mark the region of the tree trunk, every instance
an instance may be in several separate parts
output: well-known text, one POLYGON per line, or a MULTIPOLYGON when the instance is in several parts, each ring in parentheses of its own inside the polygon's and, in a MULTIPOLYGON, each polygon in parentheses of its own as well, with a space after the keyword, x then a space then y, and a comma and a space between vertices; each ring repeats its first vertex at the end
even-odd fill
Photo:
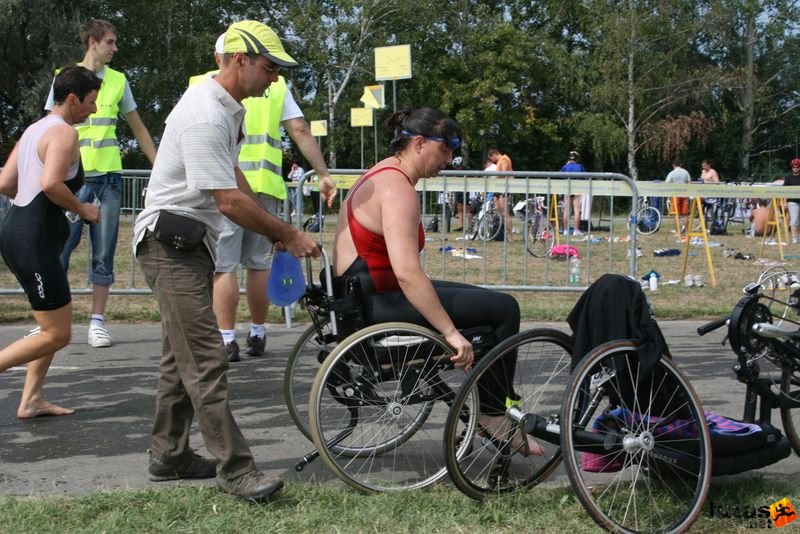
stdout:
POLYGON ((745 41, 746 62, 744 76, 743 112, 744 112, 741 143, 741 171, 744 176, 749 176, 750 172, 749 167, 753 138, 754 104, 754 86, 755 82, 754 65, 755 27, 755 14, 748 14, 745 41))
POLYGON ((629 2, 630 26, 630 37, 628 55, 628 77, 627 81, 628 93, 627 128, 628 150, 628 161, 629 177, 635 181, 638 179, 638 170, 636 164, 636 134, 637 127, 636 127, 635 72, 635 48, 637 44, 637 39, 635 21, 635 12, 632 0, 629 2))
POLYGON ((329 155, 328 164, 329 168, 333 169, 337 168, 337 155, 335 145, 332 141, 335 127, 335 112, 336 104, 334 96, 334 90, 332 81, 329 78, 328 89, 328 142, 329 155))

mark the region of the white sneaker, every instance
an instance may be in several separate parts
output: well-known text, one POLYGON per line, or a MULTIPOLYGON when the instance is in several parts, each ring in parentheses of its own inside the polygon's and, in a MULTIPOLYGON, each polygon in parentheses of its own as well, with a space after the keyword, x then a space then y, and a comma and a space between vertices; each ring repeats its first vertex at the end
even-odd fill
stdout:
POLYGON ((36 327, 30 330, 24 337, 24 338, 28 338, 36 336, 40 333, 41 329, 41 327, 40 326, 36 326, 36 327))
POLYGON ((585 235, 580 230, 576 229, 574 229, 572 235, 575 236, 580 236, 585 235))
POLYGON ((88 344, 95 348, 109 347, 112 346, 112 339, 105 327, 101 326, 90 326, 88 333, 88 344))

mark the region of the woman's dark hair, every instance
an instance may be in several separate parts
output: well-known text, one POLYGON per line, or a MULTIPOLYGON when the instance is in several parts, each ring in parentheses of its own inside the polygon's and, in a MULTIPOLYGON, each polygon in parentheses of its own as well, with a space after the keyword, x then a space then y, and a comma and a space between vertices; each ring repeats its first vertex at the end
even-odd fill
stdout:
POLYGON ((84 67, 75 65, 71 65, 61 69, 56 76, 53 85, 53 99, 56 104, 62 104, 66 99, 69 94, 75 94, 81 102, 91 91, 100 89, 102 81, 95 73, 84 67))
POLYGON ((461 132, 457 123, 443 112, 435 108, 424 107, 412 110, 406 109, 395 112, 387 121, 387 126, 398 133, 390 144, 390 150, 396 155, 403 151, 410 142, 412 136, 419 135, 426 137, 438 137, 448 140, 454 137, 461 138, 461 132))

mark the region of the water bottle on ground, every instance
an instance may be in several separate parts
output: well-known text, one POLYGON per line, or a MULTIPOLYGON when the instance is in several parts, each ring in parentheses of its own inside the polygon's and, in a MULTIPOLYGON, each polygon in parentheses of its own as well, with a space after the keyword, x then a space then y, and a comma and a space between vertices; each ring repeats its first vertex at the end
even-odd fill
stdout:
POLYGON ((649 288, 651 292, 656 292, 658 287, 658 278, 655 272, 654 272, 650 274, 649 281, 649 288))
POLYGON ((569 261, 570 265, 569 270, 569 285, 580 285, 581 281, 580 268, 580 260, 577 256, 572 256, 569 261))

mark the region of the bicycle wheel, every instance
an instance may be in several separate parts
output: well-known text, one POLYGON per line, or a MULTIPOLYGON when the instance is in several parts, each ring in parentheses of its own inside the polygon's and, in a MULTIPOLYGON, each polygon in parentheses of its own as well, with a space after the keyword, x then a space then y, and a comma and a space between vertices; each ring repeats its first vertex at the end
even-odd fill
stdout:
MULTIPOLYGON (((450 361, 453 352, 440 335, 426 328, 406 323, 382 323, 365 328, 341 341, 325 361, 317 374, 310 398, 309 417, 312 438, 323 460, 339 478, 358 490, 379 492, 421 488, 434 483, 447 475, 441 444, 447 412, 464 377, 464 372, 453 367, 450 361)), ((476 405, 468 409, 466 424, 474 426, 478 410, 476 405)))
POLYGON ((543 214, 536 214, 528 219, 525 237, 526 239, 526 247, 529 253, 535 257, 545 257, 554 244, 555 238, 555 234, 551 224, 543 214))
POLYGON ((640 234, 649 235, 655 232, 659 229, 661 221, 661 215, 658 209, 651 206, 647 206, 640 209, 637 214, 637 230, 640 234))
POLYGON ((330 319, 326 317, 319 317, 319 327, 313 323, 303 332, 290 353, 284 373, 284 394, 287 408, 292 419, 302 434, 310 440, 312 439, 308 421, 308 404, 315 375, 319 369, 321 364, 336 345, 330 329, 330 319))
POLYGON ((478 223, 477 232, 477 237, 485 241, 491 241, 495 239, 503 229, 503 220, 499 213, 495 211, 490 211, 484 215, 478 223))
POLYGON ((465 227, 464 234, 465 239, 473 240, 477 238, 478 232, 478 228, 480 217, 475 213, 470 219, 468 225, 465 227))
POLYGON ((784 369, 782 373, 781 382, 781 401, 782 403, 780 411, 784 430, 791 444, 795 454, 800 455, 800 369, 784 369))
MULTIPOLYGON (((445 449, 448 471, 455 485, 464 493, 473 499, 482 499, 488 494, 509 492, 535 485, 546 478, 560 462, 559 432, 548 432, 542 427, 549 424, 551 429, 557 427, 562 395, 569 380, 572 344, 571 338, 563 332, 547 327, 522 332, 506 340, 483 357, 462 386, 450 410, 445 428, 445 449), (478 391, 478 383, 494 372, 502 371, 507 367, 513 372, 513 393, 521 399, 515 402, 516 406, 536 428, 532 433, 545 453, 526 457, 509 451, 508 442, 500 436, 490 435, 481 426, 471 427, 463 422, 478 391)), ((507 426, 513 427, 516 423, 509 419, 507 426)), ((500 400, 501 405, 505 403, 505 398, 500 400)))
POLYGON ((613 341, 598 347, 582 359, 573 372, 570 385, 565 393, 561 416, 561 443, 566 471, 579 500, 595 522, 605 529, 621 532, 681 532, 687 529, 701 513, 711 479, 711 447, 709 433, 701 403, 689 382, 671 360, 663 356, 649 372, 642 371, 635 344, 628 341, 613 341))

